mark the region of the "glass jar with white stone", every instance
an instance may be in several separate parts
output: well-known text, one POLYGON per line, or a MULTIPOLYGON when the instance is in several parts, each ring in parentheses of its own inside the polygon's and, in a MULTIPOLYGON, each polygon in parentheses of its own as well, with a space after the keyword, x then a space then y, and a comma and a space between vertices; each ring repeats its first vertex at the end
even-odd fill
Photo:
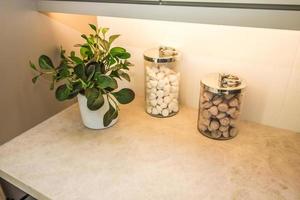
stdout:
POLYGON ((238 134, 238 123, 241 110, 242 98, 244 89, 246 86, 244 82, 238 76, 230 74, 218 73, 214 73, 208 75, 201 80, 200 98, 198 120, 198 130, 204 135, 210 138, 221 140, 225 140, 230 139, 234 137, 238 134))
POLYGON ((145 68, 145 89, 146 111, 149 114, 156 117, 169 117, 175 115, 179 110, 179 84, 180 74, 178 70, 179 53, 176 49, 169 47, 160 47, 147 50, 144 52, 145 68))

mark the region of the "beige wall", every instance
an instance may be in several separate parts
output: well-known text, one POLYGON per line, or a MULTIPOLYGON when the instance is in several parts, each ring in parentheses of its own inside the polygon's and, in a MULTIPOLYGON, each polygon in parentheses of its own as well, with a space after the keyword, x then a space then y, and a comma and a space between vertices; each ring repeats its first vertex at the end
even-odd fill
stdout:
POLYGON ((53 19, 58 21, 76 30, 81 33, 88 34, 92 31, 91 30, 88 24, 97 24, 97 18, 96 16, 84 15, 69 14, 59 13, 45 13, 45 14, 53 19))
POLYGON ((0 37, 0 75, 1 73, 0 84, 1 91, 0 100, 0 145, 53 115, 71 103, 62 103, 55 100, 53 92, 49 91, 48 81, 44 80, 40 81, 37 85, 32 85, 31 80, 33 73, 28 66, 29 59, 37 63, 38 56, 41 54, 47 54, 52 57, 58 56, 58 47, 61 45, 68 49, 74 48, 72 46, 80 41, 80 33, 77 31, 42 14, 35 11, 36 2, 33 0, 5 0, 0 2, 0 22, 1 26, 0 37))

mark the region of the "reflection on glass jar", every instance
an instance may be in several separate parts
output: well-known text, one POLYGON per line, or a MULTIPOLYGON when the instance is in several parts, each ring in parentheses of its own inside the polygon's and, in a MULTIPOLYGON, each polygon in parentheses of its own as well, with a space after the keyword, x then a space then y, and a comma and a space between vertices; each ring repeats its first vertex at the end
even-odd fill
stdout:
POLYGON ((204 78, 201 82, 200 100, 199 107, 198 125, 198 129, 201 133, 210 138, 224 140, 232 138, 236 136, 238 132, 238 122, 241 110, 242 97, 245 84, 239 77, 233 75, 227 74, 223 74, 213 73, 215 74, 210 74, 204 78))
POLYGON ((180 74, 177 69, 178 52, 174 48, 166 47, 156 48, 147 50, 144 54, 145 64, 145 88, 146 112, 152 116, 161 117, 167 117, 175 115, 179 110, 179 84, 180 74))

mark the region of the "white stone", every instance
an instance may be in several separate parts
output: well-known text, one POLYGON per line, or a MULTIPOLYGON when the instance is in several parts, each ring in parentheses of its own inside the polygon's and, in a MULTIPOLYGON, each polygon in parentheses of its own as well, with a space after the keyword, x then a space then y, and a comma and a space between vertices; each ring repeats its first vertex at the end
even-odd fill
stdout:
POLYGON ((169 108, 170 112, 172 112, 174 107, 176 104, 174 102, 170 102, 168 105, 168 110, 169 108))
POLYGON ((178 86, 171 86, 170 91, 171 93, 175 93, 178 92, 178 86))
POLYGON ((163 89, 165 94, 165 95, 169 95, 170 93, 170 85, 165 85, 163 89))
POLYGON ((154 115, 157 115, 158 113, 157 109, 154 107, 153 109, 152 107, 152 112, 150 112, 154 115))
POLYGON ((158 100, 154 99, 150 101, 150 103, 152 106, 156 106, 157 105, 157 101, 158 100))
POLYGON ((178 105, 178 100, 176 99, 172 99, 172 102, 178 105))
POLYGON ((163 109, 161 114, 165 117, 169 115, 169 110, 167 109, 163 109))
POLYGON ((156 95, 154 93, 150 93, 148 98, 151 100, 156 99, 156 95))
POLYGON ((173 99, 178 99, 179 95, 178 92, 174 92, 176 93, 170 93, 170 95, 169 96, 173 99))
POLYGON ((152 71, 150 67, 148 65, 146 68, 146 72, 147 74, 152 71))
POLYGON ((179 105, 178 104, 174 104, 173 111, 174 112, 178 112, 179 110, 179 105))
POLYGON ((154 80, 150 80, 149 82, 152 88, 153 88, 157 87, 158 81, 154 80))
POLYGON ((171 100, 171 97, 170 96, 166 96, 163 98, 163 102, 167 104, 169 104, 171 100))
POLYGON ((156 109, 158 112, 158 114, 161 114, 162 113, 162 109, 160 105, 158 105, 157 104, 156 109))
POLYGON ((166 67, 162 67, 161 70, 163 72, 167 75, 173 72, 168 68, 166 67))
POLYGON ((150 71, 146 74, 148 75, 150 79, 156 79, 157 78, 156 74, 152 71, 150 71))
POLYGON ((163 79, 165 81, 165 85, 170 85, 169 79, 166 77, 163 79))
POLYGON ((178 81, 177 76, 172 74, 168 76, 169 81, 171 82, 178 81))
POLYGON ((153 107, 149 106, 147 108, 147 113, 151 113, 152 112, 152 108, 153 107))
POLYGON ((157 104, 161 105, 164 101, 163 98, 159 97, 161 98, 157 98, 157 104))
POLYGON ((156 88, 151 88, 150 92, 156 94, 157 90, 156 88))
POLYGON ((164 108, 162 109, 167 108, 168 105, 164 103, 163 102, 160 106, 162 107, 160 108, 164 108))
POLYGON ((179 84, 179 82, 177 81, 175 81, 170 83, 172 84, 170 85, 174 86, 178 86, 179 84))
POLYGON ((156 67, 152 67, 151 69, 154 73, 158 73, 159 71, 160 70, 156 67))
POLYGON ((158 79, 160 80, 164 78, 165 74, 161 72, 157 73, 157 79, 158 79))
POLYGON ((158 82, 157 88, 159 89, 163 89, 166 83, 164 79, 160 80, 158 82))
POLYGON ((166 68, 167 68, 166 65, 162 64, 159 65, 159 70, 162 71, 166 68))
POLYGON ((152 84, 151 86, 150 82, 147 83, 147 88, 150 88, 148 89, 152 88, 152 84))
POLYGON ((162 90, 158 90, 156 94, 158 98, 159 97, 163 97, 164 95, 164 91, 162 90))

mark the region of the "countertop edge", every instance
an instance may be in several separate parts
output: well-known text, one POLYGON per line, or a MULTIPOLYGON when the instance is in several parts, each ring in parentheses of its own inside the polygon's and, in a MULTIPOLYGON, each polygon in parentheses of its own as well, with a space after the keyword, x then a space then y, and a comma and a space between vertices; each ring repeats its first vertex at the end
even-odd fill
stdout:
POLYGON ((34 189, 28 185, 20 181, 16 178, 3 171, 4 170, 0 169, 0 177, 4 179, 4 180, 17 187, 26 193, 37 199, 50 200, 51 200, 50 198, 46 196, 34 189))

